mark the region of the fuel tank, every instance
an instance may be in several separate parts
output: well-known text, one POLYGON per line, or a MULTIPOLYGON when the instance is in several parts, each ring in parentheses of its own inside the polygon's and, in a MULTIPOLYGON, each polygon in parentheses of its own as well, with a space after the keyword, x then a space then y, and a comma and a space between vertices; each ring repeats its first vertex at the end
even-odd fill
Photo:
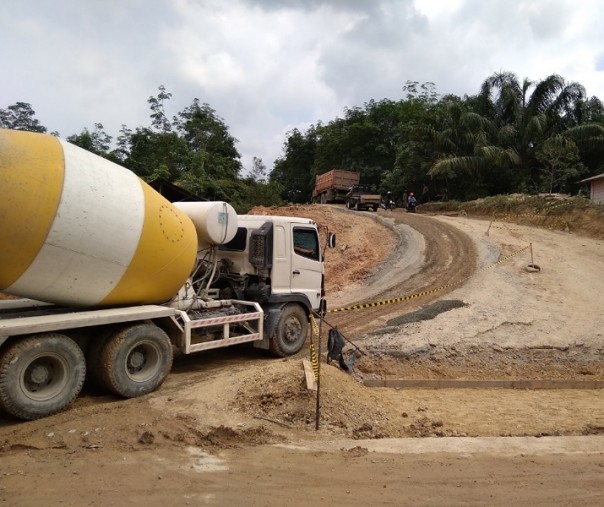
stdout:
POLYGON ((197 233, 198 241, 198 249, 202 250, 212 245, 218 245, 227 243, 233 239, 238 229, 238 217, 234 208, 228 203, 221 201, 209 201, 207 202, 182 202, 174 203, 175 206, 186 214, 193 222, 197 233))
POLYGON ((51 135, 0 129, 0 292, 63 305, 90 307, 161 303, 170 299, 188 278, 195 262, 198 242, 194 224, 189 217, 127 169, 51 135))

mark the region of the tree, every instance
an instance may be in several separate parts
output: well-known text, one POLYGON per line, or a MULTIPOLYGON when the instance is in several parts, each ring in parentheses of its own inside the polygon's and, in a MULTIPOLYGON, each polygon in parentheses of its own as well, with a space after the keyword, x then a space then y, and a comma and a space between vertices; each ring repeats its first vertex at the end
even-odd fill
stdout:
POLYGON ((117 163, 124 164, 129 155, 131 148, 132 130, 128 128, 125 124, 122 124, 120 131, 120 135, 117 137, 116 144, 116 148, 110 152, 110 156, 111 160, 117 163))
POLYGON ((48 131, 35 117, 35 112, 29 103, 21 102, 16 102, 15 104, 11 105, 6 109, 0 109, 0 128, 44 133, 48 131))
POLYGON ((379 102, 372 100, 364 105, 363 109, 358 107, 345 109, 344 118, 339 118, 325 125, 320 124, 316 129, 316 151, 311 173, 313 177, 334 168, 340 168, 360 172, 362 182, 379 188, 384 173, 392 170, 396 156, 396 127, 400 122, 398 104, 385 99, 379 102))
POLYGON ((256 182, 262 183, 266 183, 267 176, 266 173, 266 167, 261 158, 253 157, 253 166, 251 172, 251 179, 256 182))
POLYGON ((439 157, 428 171, 428 175, 445 177, 450 185, 450 189, 458 198, 469 199, 508 191, 512 184, 513 174, 510 169, 519 163, 515 150, 505 145, 506 130, 497 128, 494 122, 470 110, 464 103, 451 102, 446 105, 446 115, 441 124, 441 129, 434 134, 435 145, 439 157))
POLYGON ((125 166, 147 181, 160 177, 172 182, 180 180, 187 171, 188 150, 185 141, 174 132, 156 132, 148 128, 138 127, 133 133, 123 129, 117 149, 121 146, 128 150, 123 162, 125 166))
MULTIPOLYGON (((110 137, 100 123, 68 138, 73 143, 125 166, 146 180, 162 177, 206 198, 227 200, 241 212, 257 204, 271 205, 283 201, 302 203, 310 199, 316 175, 337 168, 360 171, 362 182, 372 185, 379 192, 391 191, 400 197, 404 190, 420 192, 422 188, 431 194, 447 193, 454 198, 469 199, 499 193, 552 190, 569 192, 579 174, 595 175, 604 171, 604 107, 597 97, 586 98, 583 87, 553 75, 539 81, 519 80, 512 72, 501 72, 488 77, 476 95, 461 97, 450 95, 439 97, 434 84, 409 81, 403 87, 404 98, 400 100, 370 100, 362 105, 345 108, 342 116, 325 123, 320 121, 303 132, 295 129, 287 133, 283 146, 283 155, 276 160, 272 172, 267 176, 264 162, 255 156, 248 176, 241 178, 241 156, 225 122, 210 105, 194 99, 190 105, 172 117, 166 110, 172 95, 160 84, 157 94, 146 99, 150 109, 150 125, 130 129, 123 124, 113 150, 110 137)), ((0 127, 45 132, 30 104, 20 102, 0 110, 0 127)))
POLYGON ((168 100, 172 97, 171 93, 167 92, 164 85, 158 86, 159 92, 156 97, 150 96, 147 101, 150 105, 152 112, 151 116, 152 120, 152 127, 161 132, 169 132, 172 130, 172 126, 165 113, 164 102, 168 100))
POLYGON ((415 192, 424 187, 428 187, 428 194, 425 198, 439 193, 448 186, 446 176, 433 177, 428 175, 429 168, 439 159, 440 151, 437 142, 438 132, 449 118, 451 104, 461 102, 460 98, 449 96, 437 102, 420 97, 411 96, 405 100, 397 103, 397 113, 398 123, 393 126, 393 137, 395 141, 395 157, 393 169, 385 174, 385 178, 381 186, 401 197, 405 190, 415 192))
MULTIPOLYGON (((500 182, 496 187, 483 186, 478 196, 505 192, 539 190, 546 153, 552 156, 558 152, 549 147, 544 151, 540 149, 546 141, 578 126, 582 118, 578 112, 582 111, 585 93, 583 87, 576 83, 567 83, 559 75, 552 75, 538 82, 532 82, 526 79, 521 84, 513 73, 503 72, 494 75, 486 79, 478 96, 467 101, 474 118, 469 122, 469 115, 465 119, 460 132, 473 148, 470 153, 460 154, 453 150, 444 150, 441 159, 431 167, 430 175, 445 174, 472 184, 479 178, 484 182, 498 178, 500 182)), ((550 169, 553 160, 549 159, 550 169)))
POLYGON ((316 130, 312 125, 306 135, 295 129, 289 133, 283 147, 284 156, 276 160, 268 182, 279 184, 283 190, 281 196, 285 201, 297 203, 307 202, 310 198, 314 184, 314 176, 311 170, 314 162, 317 143, 316 130))
POLYGON ((568 184, 571 179, 576 179, 585 172, 586 168, 581 162, 576 144, 572 140, 567 137, 561 135, 549 138, 541 145, 536 155, 538 160, 542 162, 543 166, 540 170, 542 177, 540 184, 540 190, 551 193, 556 192, 560 192, 565 193, 569 191, 568 184))
POLYGON ((241 169, 240 155, 235 146, 237 140, 231 136, 225 123, 208 104, 202 103, 196 98, 190 106, 178 113, 178 117, 173 119, 179 134, 186 144, 189 154, 187 164, 189 170, 201 179, 233 179, 237 178, 241 169))
POLYGON ((66 140, 71 143, 98 155, 103 156, 107 156, 111 143, 112 137, 107 134, 102 124, 100 123, 95 123, 93 132, 91 132, 86 128, 83 129, 80 134, 68 136, 66 140))
POLYGON ((602 173, 604 170, 604 121, 599 123, 590 123, 571 128, 564 132, 564 136, 572 140, 577 146, 582 163, 586 166, 588 174, 592 176, 602 173))
POLYGON ((407 80, 403 87, 403 91, 406 92, 406 97, 407 101, 419 101, 428 104, 433 104, 437 103, 439 96, 436 90, 436 85, 432 82, 428 82, 420 83, 416 81, 407 80))

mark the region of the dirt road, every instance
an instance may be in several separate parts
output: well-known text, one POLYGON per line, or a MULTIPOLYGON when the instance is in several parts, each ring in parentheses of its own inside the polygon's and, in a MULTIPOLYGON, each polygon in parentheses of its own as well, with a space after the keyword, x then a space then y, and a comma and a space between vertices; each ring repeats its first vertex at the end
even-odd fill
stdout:
POLYGON ((600 505, 604 499, 604 396, 601 389, 521 391, 502 389, 368 389, 358 382, 368 378, 525 378, 604 379, 601 296, 604 292, 604 242, 563 233, 455 217, 429 217, 396 212, 375 214, 346 212, 324 205, 297 210, 338 232, 338 249, 328 253, 328 297, 331 309, 360 302, 401 298, 400 302, 327 315, 368 354, 359 358, 352 376, 331 365, 322 364, 321 430, 315 431, 316 398, 302 383, 301 357, 277 361, 253 350, 237 349, 179 358, 162 389, 141 399, 123 400, 88 389, 69 410, 42 420, 23 423, 0 416, 0 500, 9 505, 199 505, 366 504, 421 505, 489 504, 600 505), (528 272, 530 242, 540 272, 528 272), (405 437, 406 448, 398 449, 391 437, 405 437))
POLYGON ((329 320, 343 332, 360 335, 385 326, 389 319, 431 302, 442 297, 454 288, 456 283, 468 277, 476 269, 477 255, 474 243, 468 235, 456 228, 430 217, 406 213, 399 210, 394 212, 379 214, 379 218, 390 226, 398 239, 396 247, 389 251, 383 268, 377 270, 367 279, 363 280, 363 285, 359 289, 342 291, 338 296, 329 300, 331 306, 353 302, 362 304, 396 299, 404 295, 411 295, 431 291, 421 297, 365 309, 361 311, 337 312, 329 320), (432 290, 437 288, 443 288, 437 292, 432 290))

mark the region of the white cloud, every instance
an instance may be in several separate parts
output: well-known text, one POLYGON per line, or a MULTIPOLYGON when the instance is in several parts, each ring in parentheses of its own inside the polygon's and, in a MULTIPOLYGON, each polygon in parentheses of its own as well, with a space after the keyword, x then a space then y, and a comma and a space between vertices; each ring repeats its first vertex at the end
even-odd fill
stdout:
POLYGON ((463 0, 415 0, 414 3, 417 10, 422 14, 432 20, 444 15, 447 16, 458 10, 463 3, 463 0))

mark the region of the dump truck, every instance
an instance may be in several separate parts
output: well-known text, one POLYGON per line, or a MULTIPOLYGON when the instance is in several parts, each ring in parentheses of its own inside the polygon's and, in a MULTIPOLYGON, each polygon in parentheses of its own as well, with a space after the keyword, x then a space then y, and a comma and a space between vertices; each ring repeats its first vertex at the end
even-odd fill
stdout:
POLYGON ((312 195, 312 202, 324 204, 329 203, 345 203, 346 195, 352 185, 358 184, 360 180, 360 173, 351 171, 337 169, 333 169, 325 173, 316 176, 315 186, 312 195))
POLYGON ((368 185, 352 185, 346 195, 346 208, 358 211, 361 210, 370 210, 377 211, 379 208, 382 201, 382 195, 374 193, 368 185))
POLYGON ((335 245, 335 236, 328 232, 321 235, 314 220, 296 217, 239 215, 226 201, 170 203, 129 170, 50 135, 0 129, 0 292, 14 297, 0 301, 0 409, 17 418, 30 420, 48 416, 67 407, 79 394, 86 379, 124 398, 141 396, 157 389, 171 370, 174 353, 184 354, 247 343, 282 357, 297 353, 305 344, 311 314, 325 309, 323 249, 335 245))

